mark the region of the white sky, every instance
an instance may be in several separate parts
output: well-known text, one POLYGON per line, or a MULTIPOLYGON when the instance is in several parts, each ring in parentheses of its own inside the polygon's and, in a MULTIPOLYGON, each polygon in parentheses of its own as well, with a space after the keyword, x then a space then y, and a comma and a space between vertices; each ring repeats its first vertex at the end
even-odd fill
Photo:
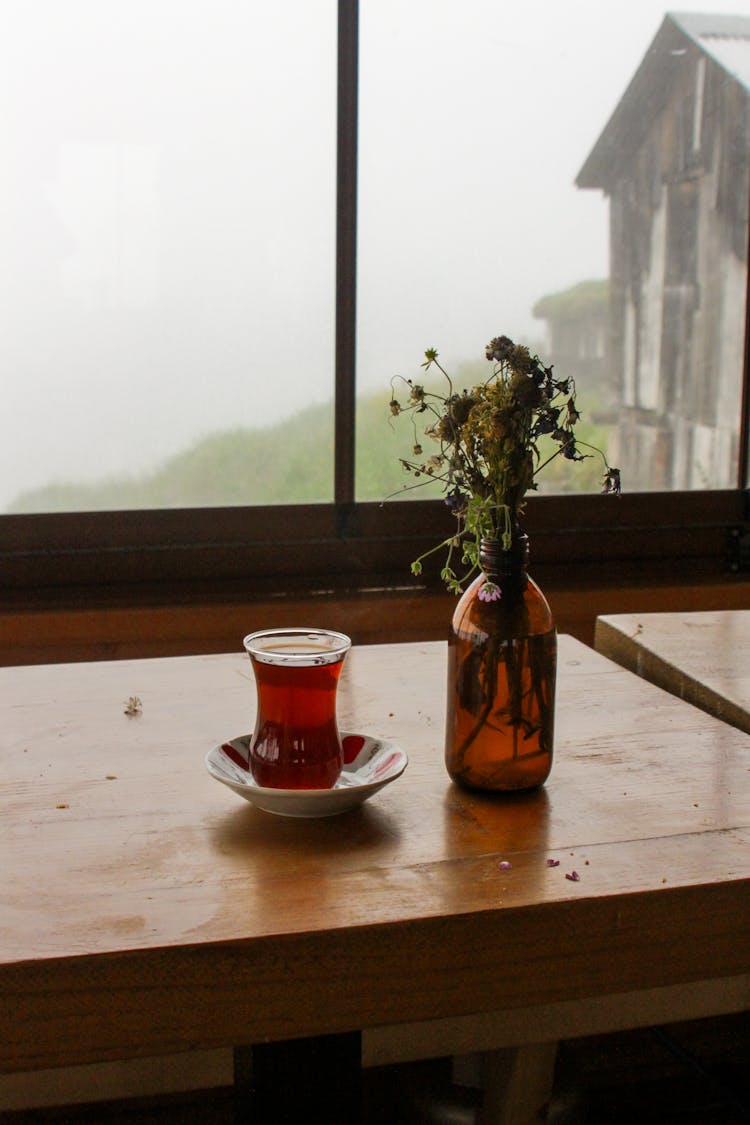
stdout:
MULTIPOLYGON (((269 422, 331 394, 333 361, 335 2, 326 0, 4 0, 0 8, 0 143, 5 154, 0 182, 0 509, 21 489, 59 478, 95 479, 109 472, 138 472, 213 429, 269 422)), ((659 27, 666 8, 652 0, 461 0, 362 0, 359 340, 360 387, 387 389, 391 374, 415 372, 425 346, 437 346, 449 364, 482 356, 485 340, 501 332, 540 339, 531 309, 540 296, 607 272, 607 208, 599 193, 577 191, 573 181, 659 27)), ((750 13, 750 4, 720 0, 720 13, 750 13)), ((711 10, 707 3, 683 0, 677 11, 711 10)))

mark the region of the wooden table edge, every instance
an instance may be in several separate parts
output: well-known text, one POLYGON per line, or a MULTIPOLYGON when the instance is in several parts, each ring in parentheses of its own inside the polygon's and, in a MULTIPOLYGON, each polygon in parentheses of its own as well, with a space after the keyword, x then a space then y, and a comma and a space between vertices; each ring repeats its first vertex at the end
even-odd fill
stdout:
MULTIPOLYGON (((735 1013, 750 1010, 750 973, 700 981, 511 1010, 502 1010, 428 1021, 400 1023, 369 1028, 362 1033, 362 1066, 370 1068, 440 1057, 503 1051, 588 1036, 735 1013)), ((164 1055, 133 1057, 107 1062, 4 1074, 0 1113, 25 1106, 91 1102, 196 1089, 222 1088, 233 1084, 233 1049, 226 1047, 164 1055)))
POLYGON ((740 706, 727 699, 718 692, 636 640, 637 634, 627 636, 614 625, 612 615, 597 618, 595 625, 594 647, 597 652, 620 666, 714 717, 746 733, 750 733, 750 715, 740 706))
POLYGON ((67 962, 21 962, 3 967, 0 981, 6 1000, 0 1071, 10 1072, 252 1043, 371 1029, 393 1024, 482 1019, 485 1012, 514 1010, 522 1023, 524 1010, 564 1011, 560 1003, 596 1008, 598 996, 687 987, 704 977, 708 949, 717 980, 750 972, 747 932, 747 878, 719 882, 617 894, 536 906, 473 912, 446 921, 442 917, 353 927, 325 935, 305 933, 264 939, 262 951, 251 941, 75 958, 67 962), (460 973, 447 972, 443 952, 458 942, 464 943, 467 959, 460 973), (301 958, 296 991, 289 993, 284 967, 290 958, 301 958), (408 974, 412 987, 407 1003, 398 984, 408 974), (102 995, 118 1016, 111 1022, 102 995), (432 984, 443 973, 439 995, 432 984), (348 988, 337 983, 352 974, 348 988), (520 963, 524 968, 523 990, 520 984, 520 963))

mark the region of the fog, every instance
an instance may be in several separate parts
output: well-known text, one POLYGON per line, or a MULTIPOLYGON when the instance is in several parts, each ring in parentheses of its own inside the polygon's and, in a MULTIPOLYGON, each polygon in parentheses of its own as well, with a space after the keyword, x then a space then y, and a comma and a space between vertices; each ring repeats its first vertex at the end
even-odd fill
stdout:
MULTIPOLYGON (((335 8, 334 0, 289 0, 283 5, 231 0, 6 0, 0 7, 0 133, 5 167, 0 182, 0 367, 4 389, 0 414, 0 510, 21 490, 62 479, 92 480, 111 473, 139 473, 208 432, 228 427, 265 425, 332 394, 335 189, 335 8)), ((665 8, 651 0, 528 0, 514 5, 482 0, 362 0, 358 313, 359 389, 387 388, 393 373, 414 374, 425 346, 436 346, 450 365, 481 356, 487 338, 502 332, 540 343, 544 327, 531 313, 537 299, 582 280, 607 275, 607 206, 600 194, 576 190, 574 179, 661 24, 665 8)), ((721 12, 742 12, 744 5, 722 0, 721 12)), ((705 10, 706 2, 687 2, 679 10, 705 10)))

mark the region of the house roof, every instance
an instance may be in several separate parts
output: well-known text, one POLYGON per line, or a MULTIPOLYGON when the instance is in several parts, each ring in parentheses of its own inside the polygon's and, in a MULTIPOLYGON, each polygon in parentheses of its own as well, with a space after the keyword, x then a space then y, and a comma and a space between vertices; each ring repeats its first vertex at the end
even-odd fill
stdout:
POLYGON ((696 49, 711 59, 750 93, 750 17, 689 13, 667 13, 662 23, 636 72, 576 178, 576 185, 581 188, 606 188, 612 183, 624 154, 629 154, 644 140, 655 113, 659 112, 666 103, 669 91, 679 72, 690 61, 696 49))
POLYGON ((750 90, 750 17, 709 15, 693 13, 676 13, 668 15, 700 49, 710 56, 729 74, 738 80, 746 89, 750 90))

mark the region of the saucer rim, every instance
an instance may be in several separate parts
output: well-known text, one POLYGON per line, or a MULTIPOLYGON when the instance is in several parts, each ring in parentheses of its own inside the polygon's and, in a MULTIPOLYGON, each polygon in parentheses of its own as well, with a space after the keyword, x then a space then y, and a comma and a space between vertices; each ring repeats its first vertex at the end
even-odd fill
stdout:
POLYGON ((343 767, 342 776, 348 774, 351 781, 344 785, 337 784, 329 788, 315 789, 296 789, 264 787, 257 784, 248 770, 248 781, 243 778, 236 779, 222 776, 215 770, 212 756, 223 751, 224 744, 244 741, 248 743, 252 735, 247 732, 226 739, 209 750, 204 757, 204 764, 211 777, 236 791, 243 797, 247 793, 257 794, 260 799, 282 800, 287 799, 309 802, 339 800, 344 803, 349 795, 353 798, 364 799, 401 776, 409 764, 408 753, 395 742, 366 733, 341 730, 341 738, 358 737, 370 742, 380 744, 380 748, 376 753, 391 751, 399 754, 402 758, 387 775, 376 780, 357 782, 357 772, 343 767))

